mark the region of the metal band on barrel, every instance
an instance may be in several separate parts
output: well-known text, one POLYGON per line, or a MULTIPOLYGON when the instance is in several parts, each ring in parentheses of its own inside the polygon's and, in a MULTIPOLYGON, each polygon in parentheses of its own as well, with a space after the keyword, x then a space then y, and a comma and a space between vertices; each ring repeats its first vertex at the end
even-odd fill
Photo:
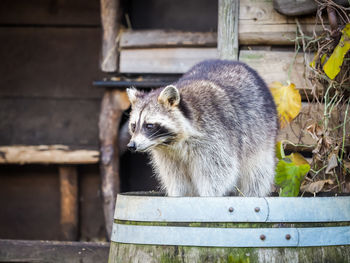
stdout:
POLYGON ((350 221, 350 196, 336 197, 312 197, 302 198, 298 197, 294 198, 268 197, 264 198, 248 197, 171 197, 143 196, 120 194, 117 199, 115 214, 115 219, 120 220, 159 222, 282 222, 343 222, 350 221))
POLYGON ((350 226, 334 227, 295 228, 215 228, 193 227, 146 226, 138 225, 116 224, 116 222, 113 227, 112 235, 111 239, 113 242, 135 244, 162 245, 196 246, 213 247, 301 247, 324 246, 350 245, 350 226))

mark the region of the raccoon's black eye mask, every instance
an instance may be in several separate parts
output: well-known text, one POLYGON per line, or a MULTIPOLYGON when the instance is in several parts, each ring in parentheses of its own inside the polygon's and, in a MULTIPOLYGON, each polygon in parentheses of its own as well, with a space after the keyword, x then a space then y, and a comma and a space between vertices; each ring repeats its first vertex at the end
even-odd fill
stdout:
POLYGON ((144 133, 149 139, 153 139, 163 137, 172 137, 175 135, 171 132, 165 127, 157 123, 144 123, 143 125, 143 129, 144 133))
POLYGON ((147 135, 149 132, 149 134, 156 133, 158 129, 159 130, 160 129, 160 125, 156 123, 144 123, 143 126, 143 128, 147 135))

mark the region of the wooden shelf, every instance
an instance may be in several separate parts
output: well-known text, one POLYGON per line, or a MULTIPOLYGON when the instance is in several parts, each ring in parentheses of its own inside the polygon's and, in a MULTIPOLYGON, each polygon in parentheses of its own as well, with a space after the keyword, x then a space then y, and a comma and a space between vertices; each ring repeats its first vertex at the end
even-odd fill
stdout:
POLYGON ((99 152, 96 150, 89 150, 83 149, 71 150, 68 146, 60 145, 41 145, 37 146, 0 146, 0 164, 94 164, 99 162, 99 152))

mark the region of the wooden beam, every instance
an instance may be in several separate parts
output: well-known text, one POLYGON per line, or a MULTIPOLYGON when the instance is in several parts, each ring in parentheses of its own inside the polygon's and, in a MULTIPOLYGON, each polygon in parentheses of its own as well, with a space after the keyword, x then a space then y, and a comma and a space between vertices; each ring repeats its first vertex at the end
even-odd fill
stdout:
MULTIPOLYGON (((180 31, 170 32, 159 30, 136 30, 134 31, 127 31, 121 34, 120 48, 123 49, 164 48, 195 47, 217 47, 217 32, 208 32, 204 33, 200 32, 184 32, 180 31)), ((238 37, 240 45, 292 45, 295 43, 292 40, 296 38, 296 24, 246 24, 240 20, 238 37)), ((305 34, 310 35, 315 30, 320 33, 323 27, 319 25, 303 24, 302 23, 301 28, 305 34)))
POLYGON ((75 262, 87 263, 106 262, 108 261, 109 247, 109 243, 103 242, 70 242, 48 241, 39 241, 17 240, 0 240, 0 261, 3 262, 45 262, 70 263, 77 263, 75 262))
POLYGON ((114 72, 118 70, 118 53, 117 36, 119 29, 118 17, 119 7, 119 0, 101 0, 101 16, 103 32, 102 47, 101 70, 105 72, 114 72))
POLYGON ((119 151, 117 144, 120 122, 124 110, 126 110, 130 105, 127 95, 125 90, 106 90, 102 102, 99 123, 99 135, 101 147, 101 173, 102 185, 103 205, 106 227, 107 237, 110 238, 113 223, 115 202, 117 193, 119 193, 120 189, 119 166, 119 151))
POLYGON ((183 73, 190 69, 195 64, 203 60, 218 58, 217 48, 161 48, 157 49, 153 48, 151 49, 130 49, 122 50, 120 54, 120 73, 183 73))
POLYGON ((60 166, 59 169, 60 193, 60 222, 63 236, 62 239, 69 241, 76 241, 78 237, 78 178, 77 167, 71 166, 60 166))
POLYGON ((188 32, 176 31, 154 30, 137 30, 133 31, 131 30, 122 33, 120 41, 120 48, 126 49, 127 48, 144 48, 167 47, 190 47, 194 46, 199 47, 216 47, 217 43, 217 34, 214 32, 188 32))
POLYGON ((71 150, 68 146, 60 145, 42 145, 38 146, 0 146, 0 164, 28 164, 32 163, 39 164, 91 164, 98 163, 99 159, 99 152, 94 150, 71 150))
MULTIPOLYGON (((161 48, 157 49, 151 49, 121 50, 121 63, 120 68, 122 72, 165 73, 183 73, 189 70, 195 64, 205 59, 214 59, 219 57, 216 48, 161 48)), ((254 50, 244 50, 240 52, 239 60, 249 65, 260 74, 267 84, 275 81, 279 81, 285 83, 289 80, 295 84, 297 89, 299 89, 302 97, 311 96, 312 91, 304 77, 306 72, 303 54, 295 54, 295 52, 274 51, 254 50), (291 70, 289 75, 290 68, 291 70)))
MULTIPOLYGON (((294 45, 294 42, 292 40, 296 39, 297 25, 295 24, 249 24, 241 23, 239 26, 239 41, 240 45, 294 45)), ((322 31, 322 25, 316 25, 302 24, 301 28, 306 35, 311 36, 313 31, 320 32, 322 31)))
POLYGON ((238 60, 238 48, 239 50, 238 41, 238 31, 239 9, 239 0, 219 0, 218 11, 218 51, 220 59, 238 60))

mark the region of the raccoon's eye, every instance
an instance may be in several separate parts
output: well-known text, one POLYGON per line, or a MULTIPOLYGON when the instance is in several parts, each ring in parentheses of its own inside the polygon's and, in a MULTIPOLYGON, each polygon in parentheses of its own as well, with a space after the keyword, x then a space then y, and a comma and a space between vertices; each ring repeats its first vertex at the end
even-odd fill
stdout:
POLYGON ((155 125, 150 123, 146 123, 145 125, 146 129, 151 130, 155 127, 155 125))
POLYGON ((135 131, 136 125, 137 124, 133 123, 130 125, 131 131, 132 132, 134 133, 135 131))

